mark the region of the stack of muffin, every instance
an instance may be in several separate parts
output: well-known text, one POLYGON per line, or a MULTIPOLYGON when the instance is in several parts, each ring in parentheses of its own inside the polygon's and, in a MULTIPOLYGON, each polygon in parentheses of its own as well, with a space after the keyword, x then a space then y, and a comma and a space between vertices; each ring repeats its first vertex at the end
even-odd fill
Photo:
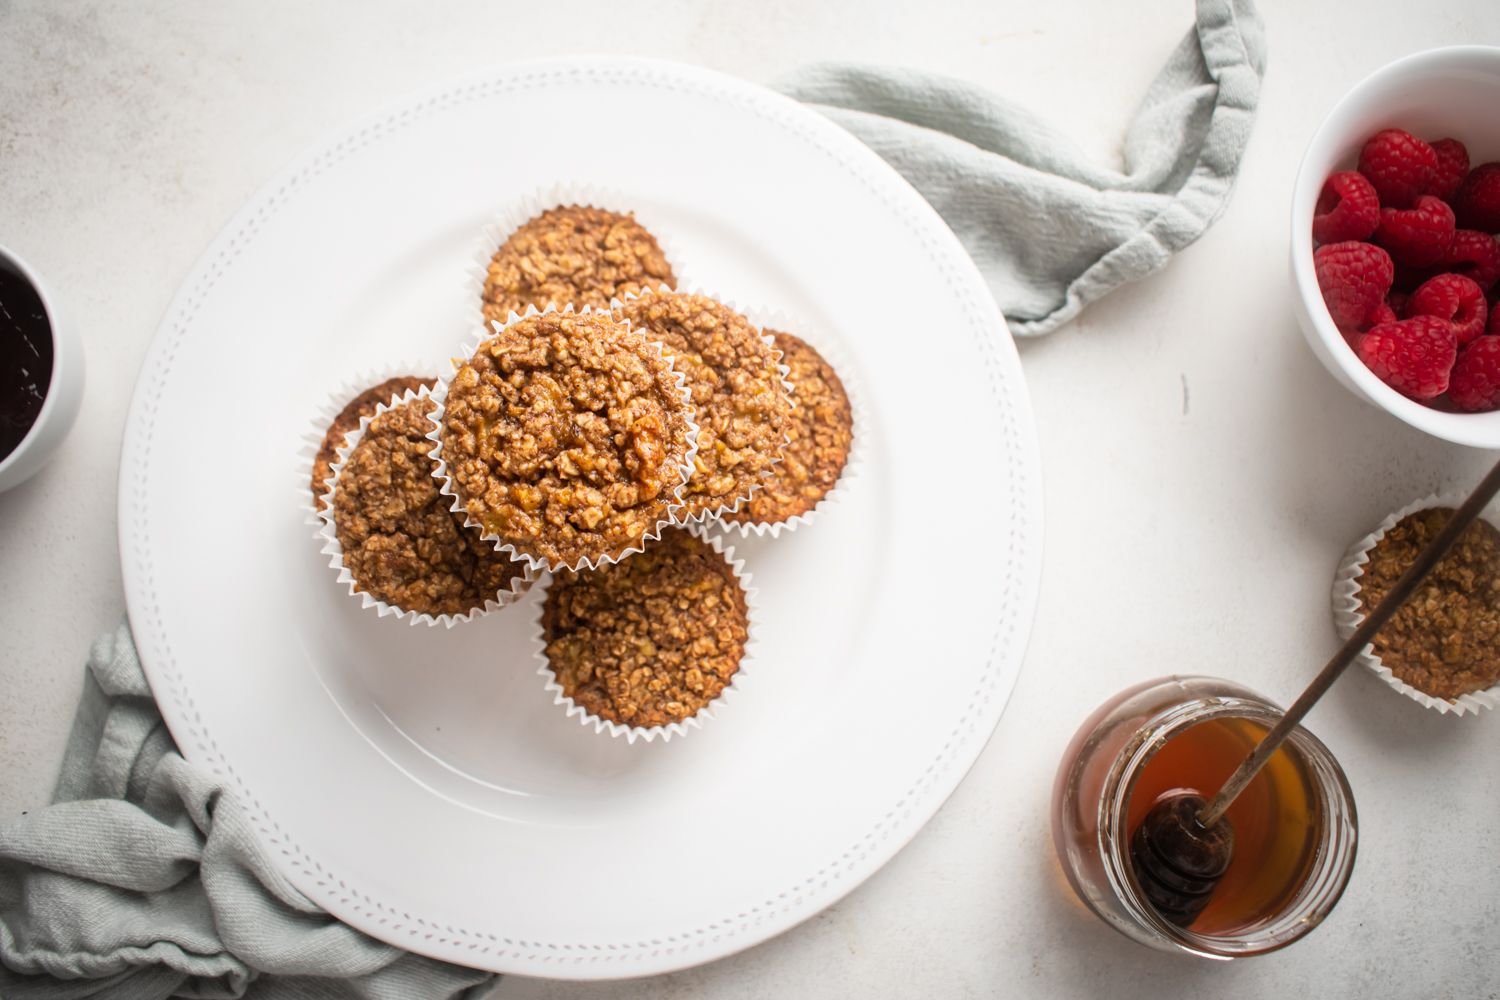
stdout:
POLYGON ((547 208, 503 236, 488 261, 480 306, 486 325, 445 378, 404 375, 355 394, 326 428, 310 484, 340 576, 365 602, 416 620, 454 622, 513 603, 535 579, 544 579, 541 637, 547 669, 563 699, 602 729, 639 734, 681 729, 732 685, 744 659, 750 631, 746 589, 721 533, 804 524, 844 474, 854 436, 853 412, 839 376, 817 350, 790 332, 757 329, 746 317, 708 295, 683 292, 658 240, 629 213, 568 203, 547 208))

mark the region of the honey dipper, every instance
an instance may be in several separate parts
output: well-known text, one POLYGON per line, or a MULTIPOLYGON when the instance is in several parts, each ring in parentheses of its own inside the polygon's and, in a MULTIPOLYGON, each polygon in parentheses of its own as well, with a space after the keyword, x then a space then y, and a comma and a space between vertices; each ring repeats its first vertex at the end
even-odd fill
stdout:
POLYGON ((1405 602, 1484 507, 1500 492, 1500 466, 1498 462, 1326 665, 1276 725, 1260 741, 1209 802, 1187 791, 1165 797, 1152 807, 1130 838, 1130 854, 1138 881, 1148 900, 1168 920, 1181 927, 1190 926, 1208 903, 1219 880, 1231 865, 1234 847, 1234 833, 1225 812, 1325 692, 1405 602))

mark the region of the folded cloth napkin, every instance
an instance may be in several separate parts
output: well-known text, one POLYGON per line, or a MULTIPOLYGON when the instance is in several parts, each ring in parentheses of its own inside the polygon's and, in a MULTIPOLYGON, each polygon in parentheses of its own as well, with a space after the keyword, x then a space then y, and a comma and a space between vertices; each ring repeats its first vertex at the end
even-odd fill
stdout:
POLYGON ((153 700, 126 625, 93 645, 84 691, 64 758, 53 804, 0 827, 0 995, 9 1000, 56 1000, 85 997, 133 1000, 179 997, 287 1000, 477 998, 488 990, 492 975, 434 961, 375 941, 329 916, 280 876, 245 812, 215 779, 187 763, 174 746, 153 700))
POLYGON ((1252 123, 1265 63, 1264 28, 1250 0, 1197 0, 1196 23, 1150 86, 1123 142, 1123 172, 1092 162, 1061 132, 992 93, 962 81, 916 70, 833 63, 810 66, 777 83, 779 90, 816 108, 861 139, 904 175, 946 220, 983 272, 1014 334, 1025 337, 1050 332, 1109 291, 1156 271, 1207 229, 1225 209, 1252 123))
MULTIPOLYGON (((147 1000, 172 996, 212 998, 475 998, 486 990, 492 976, 408 954, 358 933, 320 910, 281 876, 236 800, 179 755, 157 711, 126 627, 96 643, 53 804, 0 827, 0 994, 12 1000, 100 997, 147 1000)), ((1113 287, 1148 274, 1203 232, 1224 207, 1248 132, 1265 57, 1261 26, 1247 0, 1198 0, 1198 24, 1153 83, 1125 141, 1123 173, 1090 163, 1059 133, 1002 100, 962 83, 922 73, 846 66, 816 66, 784 84, 785 91, 812 103, 869 144, 911 180, 948 221, 983 268, 1016 334, 1048 332, 1113 287)))

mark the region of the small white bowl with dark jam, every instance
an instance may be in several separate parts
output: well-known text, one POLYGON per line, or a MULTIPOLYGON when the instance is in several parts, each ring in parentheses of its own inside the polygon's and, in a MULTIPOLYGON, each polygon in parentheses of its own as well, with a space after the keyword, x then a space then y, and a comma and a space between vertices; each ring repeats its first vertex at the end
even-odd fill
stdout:
POLYGON ((83 386, 83 349, 76 330, 58 317, 55 301, 35 273, 15 254, 0 245, 0 493, 26 481, 44 465, 70 430, 80 408, 83 386))

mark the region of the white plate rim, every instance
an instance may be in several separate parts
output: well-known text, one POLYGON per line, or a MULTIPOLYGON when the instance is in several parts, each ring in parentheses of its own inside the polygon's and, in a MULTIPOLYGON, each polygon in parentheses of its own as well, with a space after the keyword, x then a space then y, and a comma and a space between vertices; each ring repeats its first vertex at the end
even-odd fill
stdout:
POLYGON ((947 225, 907 181, 852 135, 797 102, 739 78, 688 64, 626 56, 565 56, 500 64, 401 98, 316 142, 257 190, 216 235, 176 292, 145 354, 130 403, 122 440, 118 507, 120 551, 127 610, 142 665, 173 738, 187 759, 224 776, 254 820, 278 869, 308 898, 372 937, 423 955, 496 972, 566 979, 630 978, 688 968, 744 950, 796 926, 845 896, 891 859, 927 823, 967 774, 999 724, 1021 666, 1038 602, 1041 577, 1042 513, 1040 458, 1029 400, 1014 342, 982 276, 947 225), (765 903, 679 935, 602 949, 599 945, 498 940, 484 931, 450 927, 439 914, 406 914, 365 892, 290 839, 241 780, 205 725, 180 672, 156 604, 152 556, 146 538, 145 486, 158 398, 198 304, 254 232, 259 220, 301 181, 424 112, 463 99, 488 86, 517 86, 580 74, 696 89, 736 103, 819 147, 892 209, 937 260, 967 315, 1004 423, 998 430, 1008 437, 1010 535, 1014 557, 1001 571, 1008 577, 981 683, 938 754, 876 824, 846 850, 785 891, 767 893, 765 903), (401 914, 409 919, 393 923, 386 914, 401 914))

